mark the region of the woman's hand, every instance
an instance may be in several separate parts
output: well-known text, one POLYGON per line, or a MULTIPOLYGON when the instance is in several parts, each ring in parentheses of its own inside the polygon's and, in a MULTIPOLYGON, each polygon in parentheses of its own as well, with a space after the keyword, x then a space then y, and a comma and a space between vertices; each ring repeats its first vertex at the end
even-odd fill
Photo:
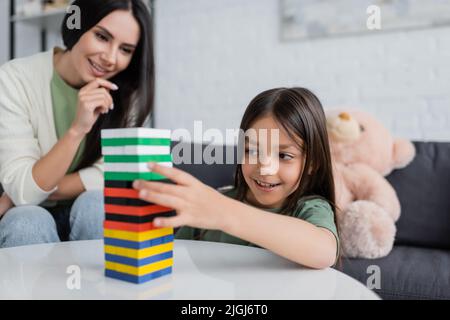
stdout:
POLYGON ((140 199, 175 209, 177 213, 176 217, 164 218, 156 218, 153 222, 156 227, 179 227, 185 225, 205 229, 219 229, 223 230, 227 217, 226 213, 229 206, 230 199, 208 186, 204 184, 189 174, 179 169, 166 167, 153 163, 149 163, 150 170, 166 177, 176 183, 177 185, 160 182, 136 180, 132 186, 139 191, 140 199))
POLYGON ((80 89, 78 96, 77 112, 71 128, 80 134, 86 134, 90 131, 100 114, 105 114, 113 109, 113 100, 110 94, 110 90, 117 90, 118 86, 111 82, 100 78, 95 79, 80 89))
POLYGON ((10 208, 14 207, 14 204, 6 193, 3 193, 0 197, 0 219, 10 208))

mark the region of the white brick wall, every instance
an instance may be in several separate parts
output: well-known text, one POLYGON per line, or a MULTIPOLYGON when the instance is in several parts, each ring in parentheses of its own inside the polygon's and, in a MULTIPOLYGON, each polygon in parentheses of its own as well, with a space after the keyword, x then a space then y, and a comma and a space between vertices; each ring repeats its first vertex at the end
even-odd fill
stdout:
POLYGON ((394 134, 412 139, 429 140, 450 140, 450 27, 424 30, 392 32, 358 36, 282 43, 279 39, 280 28, 278 0, 158 0, 156 7, 156 35, 157 77, 156 126, 175 129, 181 127, 192 130, 194 120, 204 120, 204 128, 233 128, 238 126, 244 109, 252 97, 263 90, 278 86, 302 86, 312 89, 322 101, 325 107, 348 106, 369 110, 382 120, 394 134))
MULTIPOLYGON (((343 105, 361 108, 371 111, 378 117, 397 135, 412 139, 450 141, 450 27, 415 31, 382 33, 349 37, 321 39, 312 41, 280 42, 279 5, 277 0, 157 0, 156 19, 157 92, 156 103, 156 125, 160 127, 193 129, 193 120, 204 120, 204 128, 233 128, 238 126, 244 109, 253 96, 265 89, 277 86, 304 86, 313 90, 321 99, 326 108, 343 105)), ((17 56, 25 56, 39 51, 39 32, 28 25, 17 25, 17 56)), ((7 31, 1 27, 0 63, 7 60, 7 31)), ((50 33, 49 46, 60 43, 59 33, 50 33)), ((7 27, 7 10, 0 10, 2 23, 7 27)))

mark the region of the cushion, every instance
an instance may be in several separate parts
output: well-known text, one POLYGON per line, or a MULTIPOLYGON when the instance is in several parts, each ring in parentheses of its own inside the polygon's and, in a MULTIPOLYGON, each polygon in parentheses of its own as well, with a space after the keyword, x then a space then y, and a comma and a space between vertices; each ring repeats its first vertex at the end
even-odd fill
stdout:
POLYGON ((397 224, 397 234, 395 244, 411 245, 429 247, 450 249, 450 143, 442 142, 413 142, 418 153, 412 163, 405 168, 393 171, 387 178, 397 192, 402 208, 402 212, 397 224))
POLYGON ((450 251, 438 249, 431 249, 418 247, 400 246, 394 246, 392 251, 388 256, 378 259, 356 259, 342 258, 342 262, 341 271, 367 285, 367 281, 372 275, 374 271, 368 272, 368 267, 372 265, 378 266, 380 271, 380 289, 373 289, 382 299, 450 299, 450 251))

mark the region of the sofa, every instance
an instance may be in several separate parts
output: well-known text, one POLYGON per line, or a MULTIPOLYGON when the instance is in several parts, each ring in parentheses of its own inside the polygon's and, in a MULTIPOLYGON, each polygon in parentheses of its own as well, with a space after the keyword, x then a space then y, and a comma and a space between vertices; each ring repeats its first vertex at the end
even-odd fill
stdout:
MULTIPOLYGON (((424 142, 416 141, 414 144, 418 153, 412 163, 403 169, 393 171, 387 178, 397 192, 402 208, 400 219, 396 223, 397 233, 393 250, 385 257, 378 259, 354 259, 344 257, 337 269, 356 279, 365 285, 370 284, 372 289, 383 299, 450 299, 450 143, 442 142, 424 142), (374 269, 373 265, 379 272, 379 282, 373 281, 374 269)), ((215 188, 232 184, 235 166, 231 164, 214 164, 208 165, 204 164, 181 164, 176 166, 192 174, 205 183, 215 188)), ((223 147, 223 153, 234 152, 231 147, 223 147)))
POLYGON ((379 266, 381 273, 380 287, 373 290, 385 299, 450 299, 450 143, 442 142, 414 142, 417 154, 412 163, 404 169, 394 171, 387 178, 397 192, 402 208, 401 216, 396 224, 397 232, 393 250, 386 257, 372 260, 362 259, 344 259, 343 266, 343 272, 365 283, 370 275, 366 269, 371 265, 379 266))

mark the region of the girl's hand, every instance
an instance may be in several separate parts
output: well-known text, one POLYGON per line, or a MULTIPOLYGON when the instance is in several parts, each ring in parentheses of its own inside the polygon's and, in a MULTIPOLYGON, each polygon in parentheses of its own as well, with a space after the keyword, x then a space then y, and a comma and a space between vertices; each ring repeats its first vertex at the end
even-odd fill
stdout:
POLYGON ((132 186, 139 191, 140 199, 175 209, 177 213, 176 217, 164 218, 156 218, 153 222, 156 227, 179 227, 185 225, 205 229, 223 229, 226 219, 226 214, 230 199, 208 186, 204 184, 189 174, 179 169, 166 167, 153 163, 149 163, 149 167, 151 171, 161 174, 176 183, 176 185, 160 182, 136 180, 132 186))
POLYGON ((12 201, 10 200, 9 196, 5 193, 3 193, 0 198, 0 219, 10 208, 14 207, 14 205, 12 201))
POLYGON ((86 134, 90 131, 100 114, 105 114, 113 109, 113 100, 109 92, 111 90, 117 90, 118 86, 111 82, 100 78, 95 79, 80 89, 78 96, 77 113, 72 125, 72 129, 81 134, 86 134))

